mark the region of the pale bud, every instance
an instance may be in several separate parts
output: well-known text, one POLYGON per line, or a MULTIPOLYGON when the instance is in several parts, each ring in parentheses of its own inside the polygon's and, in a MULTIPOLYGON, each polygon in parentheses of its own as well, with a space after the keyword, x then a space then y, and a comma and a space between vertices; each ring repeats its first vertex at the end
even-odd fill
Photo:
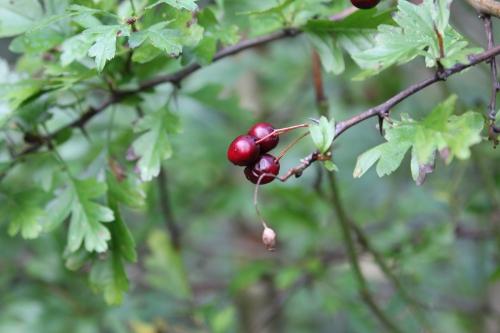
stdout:
POLYGON ((275 249, 276 241, 276 233, 271 228, 265 227, 263 232, 262 235, 262 241, 264 245, 265 245, 267 250, 272 251, 275 249))

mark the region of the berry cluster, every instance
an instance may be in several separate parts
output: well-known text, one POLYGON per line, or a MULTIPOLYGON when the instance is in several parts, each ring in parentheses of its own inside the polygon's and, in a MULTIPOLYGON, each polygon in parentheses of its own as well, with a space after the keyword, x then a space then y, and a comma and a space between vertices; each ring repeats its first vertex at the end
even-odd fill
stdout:
POLYGON ((351 0, 352 5, 360 9, 370 9, 375 7, 376 6, 377 6, 380 1, 381 0, 351 0))
POLYGON ((279 159, 267 153, 277 146, 279 141, 279 137, 272 125, 268 123, 258 123, 249 129, 247 134, 236 137, 229 146, 227 152, 227 158, 234 164, 240 166, 245 166, 244 174, 249 181, 255 184, 266 184, 273 181, 279 173, 280 167, 279 159))

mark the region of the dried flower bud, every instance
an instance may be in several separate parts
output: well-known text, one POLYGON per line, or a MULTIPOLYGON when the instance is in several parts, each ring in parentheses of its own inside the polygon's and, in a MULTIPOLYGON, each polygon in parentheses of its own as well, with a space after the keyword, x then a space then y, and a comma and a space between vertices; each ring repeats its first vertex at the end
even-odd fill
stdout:
POLYGON ((137 20, 137 18, 135 17, 130 17, 126 19, 125 22, 129 25, 135 24, 137 20))
POLYGON ((264 245, 265 245, 267 250, 272 251, 275 249, 276 241, 276 233, 271 228, 265 227, 263 232, 262 235, 262 241, 264 245))

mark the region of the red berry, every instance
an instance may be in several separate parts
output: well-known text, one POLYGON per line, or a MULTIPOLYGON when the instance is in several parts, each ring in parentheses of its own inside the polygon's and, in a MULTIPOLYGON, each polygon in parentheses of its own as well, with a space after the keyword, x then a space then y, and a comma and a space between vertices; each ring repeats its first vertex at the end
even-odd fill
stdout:
POLYGON ((277 176, 280 169, 280 165, 278 160, 273 156, 269 154, 264 154, 256 161, 254 165, 247 166, 244 171, 246 177, 251 183, 257 184, 259 179, 262 174, 272 174, 270 175, 263 176, 259 184, 266 184, 272 182, 276 177, 270 176, 272 175, 277 176))
MULTIPOLYGON (((255 137, 258 141, 273 132, 274 130, 273 126, 269 123, 256 123, 248 132, 248 134, 255 137)), ((264 140, 258 143, 260 144, 261 154, 269 151, 276 147, 279 141, 279 137, 274 135, 268 137, 264 140)))
POLYGON ((228 148, 227 153, 227 157, 233 164, 242 166, 246 166, 251 164, 256 161, 258 157, 260 152, 260 148, 256 141, 255 137, 248 135, 241 135, 232 141, 228 148))
POLYGON ((363 9, 369 9, 373 8, 379 4, 380 0, 351 0, 352 5, 358 8, 363 9))

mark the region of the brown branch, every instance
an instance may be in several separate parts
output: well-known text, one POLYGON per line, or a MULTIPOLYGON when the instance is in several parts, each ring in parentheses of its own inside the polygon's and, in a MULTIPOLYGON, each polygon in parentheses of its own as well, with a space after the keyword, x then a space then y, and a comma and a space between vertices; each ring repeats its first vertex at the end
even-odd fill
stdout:
POLYGON ((303 171, 313 164, 314 162, 318 160, 320 156, 319 152, 315 151, 306 157, 302 159, 301 160, 299 165, 288 170, 286 174, 284 176, 278 177, 279 180, 283 182, 287 181, 290 177, 294 176, 298 178, 302 175, 303 171))
MULTIPOLYGON (((491 93, 489 107, 489 111, 488 116, 491 121, 494 121, 496 116, 496 106, 497 94, 500 89, 500 85, 498 81, 496 59, 496 57, 492 57, 489 61, 491 70, 491 93)), ((489 50, 494 47, 494 40, 492 23, 490 15, 482 15, 483 20, 487 39, 487 49, 489 50)))
POLYGON ((77 119, 63 127, 48 135, 40 138, 41 140, 25 149, 18 154, 17 157, 21 157, 28 154, 36 151, 42 147, 45 143, 49 142, 63 132, 68 129, 73 128, 83 128, 89 120, 106 109, 109 106, 122 100, 125 96, 117 94, 103 102, 99 107, 95 108, 91 107, 77 119))
POLYGON ((500 4, 498 1, 494 0, 467 0, 467 2, 477 10, 481 12, 482 13, 493 15, 493 16, 500 17, 500 4))
POLYGON ((478 54, 469 56, 469 62, 464 64, 457 64, 448 69, 441 71, 434 76, 426 79, 411 86, 400 92, 385 102, 351 118, 340 122, 336 126, 336 135, 335 139, 348 129, 367 119, 378 116, 384 116, 395 106, 407 98, 429 86, 437 82, 446 80, 448 78, 453 75, 461 72, 466 69, 486 61, 499 54, 500 54, 500 46, 496 46, 486 51, 478 54))
MULTIPOLYGON (((377 116, 382 116, 395 106, 408 97, 433 84, 439 81, 445 80, 449 77, 464 70, 487 60, 500 53, 500 45, 483 52, 469 57, 469 62, 465 64, 458 64, 431 77, 408 88, 394 96, 386 102, 348 119, 337 124, 336 129, 336 138, 341 134, 351 127, 367 119, 377 116)), ((176 84, 189 75, 202 67, 197 64, 192 64, 172 74, 161 76, 143 83, 136 90, 127 90, 117 91, 110 98, 106 100, 97 108, 91 108, 74 121, 62 127, 45 138, 49 141, 56 136, 68 128, 83 128, 88 121, 105 110, 111 105, 119 102, 127 97, 154 87, 160 84, 170 82, 176 84)), ((244 41, 219 51, 214 58, 214 62, 247 49, 269 43, 269 42, 298 35, 301 31, 294 29, 287 29, 268 35, 244 41)), ((35 152, 43 146, 42 142, 29 146, 16 156, 21 157, 27 154, 35 152)))
MULTIPOLYGON (((227 47, 217 52, 213 58, 212 62, 216 62, 222 59, 236 54, 248 49, 264 45, 271 42, 282 39, 296 36, 302 32, 300 30, 292 28, 288 28, 267 35, 245 40, 235 45, 227 47)), ((189 65, 174 73, 160 76, 144 82, 140 84, 139 88, 134 90, 124 91, 127 93, 135 93, 147 90, 163 83, 172 83, 178 86, 182 80, 196 71, 202 68, 201 64, 194 63, 189 65)))
POLYGON ((318 52, 315 50, 313 50, 311 58, 312 66, 312 71, 313 81, 315 93, 315 97, 316 105, 319 111, 320 115, 327 116, 328 110, 328 101, 324 89, 323 81, 322 76, 322 71, 320 58, 318 52))
MULTIPOLYGON (((125 98, 141 92, 143 92, 165 83, 171 83, 178 86, 183 79, 202 68, 201 64, 193 63, 173 73, 159 76, 143 82, 135 89, 115 91, 110 98, 106 100, 98 108, 90 108, 75 121, 61 128, 46 138, 51 139, 63 131, 69 128, 82 128, 91 119, 105 110, 110 105, 120 102, 125 98)), ((302 31, 295 28, 288 28, 263 36, 261 36, 251 39, 244 40, 234 45, 224 48, 217 52, 213 58, 212 63, 252 48, 265 45, 271 42, 299 35, 302 31)), ((330 20, 335 21, 341 21, 356 11, 350 7, 331 17, 330 20)), ((34 152, 42 147, 44 143, 37 143, 28 147, 19 154, 18 157, 34 152)))

